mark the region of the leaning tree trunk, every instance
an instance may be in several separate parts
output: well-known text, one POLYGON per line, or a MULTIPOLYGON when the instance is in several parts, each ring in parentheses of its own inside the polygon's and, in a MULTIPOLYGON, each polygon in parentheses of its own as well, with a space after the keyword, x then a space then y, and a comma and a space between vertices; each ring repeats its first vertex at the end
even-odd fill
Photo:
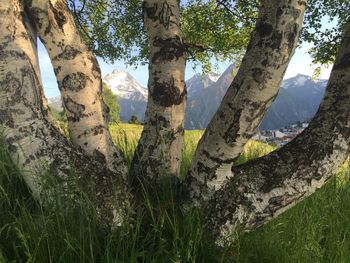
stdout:
POLYGON ((99 66, 95 57, 82 40, 77 30, 72 16, 64 0, 32 0, 29 7, 29 12, 38 30, 39 35, 45 46, 52 62, 62 97, 63 103, 67 113, 69 135, 74 145, 81 148, 89 155, 100 159, 101 163, 107 164, 108 168, 114 171, 121 176, 125 176, 127 171, 126 165, 121 152, 114 145, 108 127, 108 109, 101 97, 102 87, 101 74, 99 66))
POLYGON ((308 196, 324 185, 337 171, 349 154, 350 146, 350 21, 349 19, 326 90, 325 97, 315 117, 305 131, 290 143, 266 156, 231 169, 230 180, 217 192, 207 208, 207 225, 213 232, 216 237, 226 237, 238 228, 247 231, 252 230, 264 224, 292 206, 297 202, 308 196))
POLYGON ((108 221, 113 219, 115 224, 120 222, 127 195, 124 192, 125 183, 112 172, 105 167, 101 167, 97 161, 83 155, 81 151, 73 148, 70 144, 49 120, 46 108, 43 104, 43 94, 37 57, 36 34, 23 7, 23 2, 19 0, 0 1, 0 127, 4 141, 12 158, 22 171, 25 180, 35 197, 43 201, 47 201, 45 186, 46 174, 43 170, 49 170, 49 175, 55 176, 58 184, 63 193, 69 194, 71 184, 70 171, 74 170, 77 176, 74 180, 90 188, 85 188, 91 194, 91 190, 102 220, 108 221))
POLYGON ((209 124, 197 148, 188 176, 188 186, 191 199, 198 205, 204 200, 209 200, 213 194, 231 175, 231 168, 237 158, 242 151, 244 144, 250 139, 265 113, 277 95, 283 77, 296 46, 302 25, 306 1, 294 0, 268 0, 262 1, 255 29, 238 72, 230 86, 218 110, 209 124))
POLYGON ((186 97, 186 89, 184 80, 185 60, 183 43, 180 30, 179 11, 179 0, 145 0, 143 3, 143 13, 145 26, 148 36, 150 53, 149 58, 149 79, 148 84, 149 94, 144 127, 139 144, 135 153, 131 173, 137 180, 141 179, 149 184, 162 178, 173 175, 178 176, 180 167, 182 154, 184 131, 184 117, 186 97))

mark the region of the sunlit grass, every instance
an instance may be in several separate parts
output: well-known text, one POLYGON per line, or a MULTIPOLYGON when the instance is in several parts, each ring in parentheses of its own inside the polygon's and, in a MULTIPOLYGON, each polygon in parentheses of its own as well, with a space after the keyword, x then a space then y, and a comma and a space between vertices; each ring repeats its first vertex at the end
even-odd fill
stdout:
MULTIPOLYGON (((171 194, 167 205, 151 205, 147 193, 144 193, 144 199, 135 204, 133 211, 132 225, 126 224, 114 231, 102 227, 98 224, 97 217, 89 199, 84 193, 78 191, 72 203, 58 195, 54 196, 52 204, 44 207, 34 200, 25 184, 17 167, 10 159, 4 146, 0 144, 0 262, 109 262, 199 262, 254 262, 258 263, 309 262, 335 262, 350 262, 350 182, 348 162, 341 168, 338 175, 332 179, 318 192, 285 213, 280 217, 254 232, 239 236, 232 247, 222 249, 216 248, 204 228, 200 212, 195 210, 183 213, 174 202, 171 189, 164 189, 171 194)), ((114 141, 123 151, 130 162, 142 130, 142 126, 138 125, 112 124, 111 131, 114 141)), ((183 155, 182 175, 186 174, 202 131, 185 131, 185 149, 183 155)), ((241 163, 274 150, 271 146, 261 143, 249 141, 237 162, 241 163)))

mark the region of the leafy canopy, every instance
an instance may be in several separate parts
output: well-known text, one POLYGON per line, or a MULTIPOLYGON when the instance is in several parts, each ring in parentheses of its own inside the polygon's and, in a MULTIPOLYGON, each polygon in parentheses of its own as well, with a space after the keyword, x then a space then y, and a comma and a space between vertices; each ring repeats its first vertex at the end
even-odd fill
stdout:
MULTIPOLYGON (((233 60, 241 57, 248 43, 251 32, 253 28, 257 12, 258 1, 229 1, 207 0, 188 0, 181 2, 181 28, 185 47, 187 51, 188 60, 199 63, 209 68, 211 59, 215 57, 216 61, 233 60)), ((130 65, 146 64, 148 60, 148 42, 146 33, 143 26, 142 5, 142 0, 69 0, 69 5, 74 15, 82 36, 96 54, 111 62, 122 59, 130 65)))
POLYGON ((313 46, 310 51, 314 63, 324 64, 328 64, 334 61, 341 39, 343 33, 345 29, 345 24, 350 18, 350 0, 308 0, 308 8, 305 17, 304 27, 301 36, 301 40, 312 44, 313 46))
MULTIPOLYGON (((248 44, 251 33, 253 29, 259 5, 259 0, 179 0, 181 9, 181 29, 185 47, 187 51, 188 60, 202 65, 205 71, 209 70, 213 59, 219 62, 227 60, 233 61, 241 58, 248 44)), ((111 62, 122 59, 130 65, 147 64, 148 45, 147 36, 143 26, 142 9, 142 0, 68 0, 69 5, 74 15, 81 34, 95 54, 111 62)), ((350 0, 309 0, 305 18, 304 26, 301 37, 301 42, 310 42, 313 46, 310 52, 315 63, 326 64, 330 63, 334 60, 346 20, 349 19, 350 0)))

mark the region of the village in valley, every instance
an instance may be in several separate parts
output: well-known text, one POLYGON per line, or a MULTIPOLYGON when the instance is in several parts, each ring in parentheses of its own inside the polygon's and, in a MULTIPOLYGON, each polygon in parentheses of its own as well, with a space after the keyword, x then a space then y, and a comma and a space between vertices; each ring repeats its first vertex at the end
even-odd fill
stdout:
POLYGON ((300 122, 293 124, 280 129, 274 130, 257 130, 255 134, 252 138, 254 140, 270 144, 275 146, 280 147, 286 144, 292 140, 304 130, 309 124, 309 122, 300 122))

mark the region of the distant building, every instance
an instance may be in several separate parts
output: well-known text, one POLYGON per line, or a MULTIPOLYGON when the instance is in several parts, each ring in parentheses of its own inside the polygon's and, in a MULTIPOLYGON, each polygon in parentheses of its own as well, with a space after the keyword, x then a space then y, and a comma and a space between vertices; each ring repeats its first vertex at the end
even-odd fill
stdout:
POLYGON ((278 130, 277 130, 273 132, 273 136, 277 138, 282 138, 286 136, 287 136, 287 134, 282 132, 278 130))
POLYGON ((305 122, 301 123, 301 122, 296 123, 298 124, 293 124, 287 127, 277 130, 258 130, 251 139, 255 140, 275 145, 278 147, 280 147, 284 145, 292 140, 298 135, 307 127, 308 127, 309 123, 305 122))

